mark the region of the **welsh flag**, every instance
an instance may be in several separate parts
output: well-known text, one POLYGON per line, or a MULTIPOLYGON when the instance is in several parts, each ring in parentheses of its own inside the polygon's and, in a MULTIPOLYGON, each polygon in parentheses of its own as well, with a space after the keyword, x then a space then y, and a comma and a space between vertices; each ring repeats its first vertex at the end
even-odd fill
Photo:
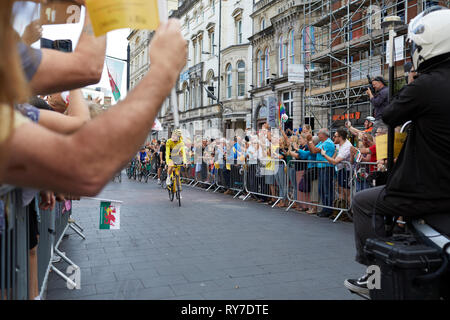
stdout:
POLYGON ((99 229, 120 229, 120 203, 102 201, 100 204, 100 220, 99 229))
POLYGON ((118 86, 117 86, 115 81, 111 74, 108 65, 107 67, 108 75, 110 84, 114 98, 117 101, 119 101, 121 95, 118 86))

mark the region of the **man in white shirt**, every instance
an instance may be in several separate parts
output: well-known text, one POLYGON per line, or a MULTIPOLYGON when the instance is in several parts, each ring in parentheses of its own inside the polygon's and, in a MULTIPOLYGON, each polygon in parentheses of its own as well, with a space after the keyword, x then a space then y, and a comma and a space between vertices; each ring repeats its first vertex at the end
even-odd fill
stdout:
POLYGON ((340 128, 334 135, 334 142, 339 146, 337 154, 335 158, 330 157, 326 154, 325 150, 322 150, 321 153, 325 158, 328 162, 336 166, 338 182, 339 186, 339 194, 341 199, 346 199, 348 205, 349 204, 350 188, 349 184, 350 182, 349 175, 350 177, 350 168, 348 164, 342 162, 350 162, 351 156, 351 152, 352 144, 347 140, 348 132, 344 128, 340 128))

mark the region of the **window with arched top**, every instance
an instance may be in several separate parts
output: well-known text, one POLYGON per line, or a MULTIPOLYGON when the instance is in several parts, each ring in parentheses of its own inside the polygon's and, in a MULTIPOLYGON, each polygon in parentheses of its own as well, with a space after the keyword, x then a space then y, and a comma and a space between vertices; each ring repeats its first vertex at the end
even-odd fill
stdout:
POLYGON ((260 23, 260 31, 264 30, 266 27, 265 18, 261 18, 260 23))
POLYGON ((262 53, 260 50, 257 53, 257 81, 258 87, 262 86, 263 84, 263 73, 264 67, 262 53))
POLYGON ((285 71, 286 67, 286 45, 285 45, 283 36, 280 36, 279 41, 279 75, 282 76, 285 71))
MULTIPOLYGON (((214 89, 214 72, 213 70, 209 70, 206 77, 206 86, 209 87, 213 87, 211 88, 206 88, 213 94, 215 94, 214 89)), ((208 105, 212 105, 214 102, 212 98, 208 95, 207 94, 208 100, 208 105)))
POLYGON ((227 95, 226 95, 228 99, 230 99, 232 95, 232 68, 231 64, 228 64, 226 68, 226 81, 227 95))
POLYGON ((237 96, 240 97, 244 97, 245 95, 245 62, 241 60, 237 62, 237 96))
POLYGON ((240 19, 236 21, 236 36, 237 44, 242 44, 243 42, 242 24, 242 19, 240 19))
POLYGON ((190 108, 188 109, 192 109, 196 107, 196 96, 195 91, 196 93, 196 87, 195 82, 192 82, 191 86, 191 90, 189 91, 193 94, 190 94, 190 101, 191 99, 190 108))
POLYGON ((265 49, 264 58, 264 63, 265 61, 264 69, 265 71, 264 70, 265 77, 264 75, 264 80, 268 79, 270 75, 270 63, 269 52, 269 48, 267 48, 265 49))
POLYGON ((295 38, 294 29, 292 29, 289 33, 289 64, 294 64, 295 62, 295 38))
POLYGON ((182 89, 183 95, 183 111, 187 111, 188 110, 189 102, 189 96, 188 83, 184 81, 182 89))

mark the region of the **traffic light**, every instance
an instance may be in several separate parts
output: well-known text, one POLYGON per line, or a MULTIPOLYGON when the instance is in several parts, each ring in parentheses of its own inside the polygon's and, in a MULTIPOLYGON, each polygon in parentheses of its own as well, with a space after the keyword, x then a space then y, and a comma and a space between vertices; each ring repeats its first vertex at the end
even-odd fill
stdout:
POLYGON ((214 94, 214 86, 207 86, 205 89, 207 93, 208 98, 215 100, 217 100, 217 99, 214 94))

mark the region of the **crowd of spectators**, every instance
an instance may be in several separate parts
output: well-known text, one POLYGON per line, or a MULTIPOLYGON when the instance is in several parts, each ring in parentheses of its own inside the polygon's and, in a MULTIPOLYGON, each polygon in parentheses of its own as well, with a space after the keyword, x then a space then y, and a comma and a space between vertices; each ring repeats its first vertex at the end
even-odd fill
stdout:
MULTIPOLYGON (((193 138, 186 132, 184 136, 185 147, 189 164, 187 168, 182 170, 182 177, 196 181, 198 186, 208 188, 215 183, 225 194, 234 195, 248 191, 256 201, 283 208, 290 206, 294 209, 323 217, 335 217, 337 208, 349 208, 351 201, 351 190, 358 191, 375 186, 378 173, 385 170, 384 162, 377 163, 374 139, 375 135, 384 134, 387 130, 384 126, 380 126, 375 133, 372 129, 375 118, 368 116, 364 124, 365 130, 358 130, 349 123, 332 133, 326 128, 321 128, 315 136, 308 124, 296 130, 270 127, 268 123, 264 123, 258 131, 239 129, 216 139, 199 136, 193 138), (288 200, 294 200, 293 204, 288 200)), ((155 143, 155 157, 158 157, 159 143, 155 143)))

